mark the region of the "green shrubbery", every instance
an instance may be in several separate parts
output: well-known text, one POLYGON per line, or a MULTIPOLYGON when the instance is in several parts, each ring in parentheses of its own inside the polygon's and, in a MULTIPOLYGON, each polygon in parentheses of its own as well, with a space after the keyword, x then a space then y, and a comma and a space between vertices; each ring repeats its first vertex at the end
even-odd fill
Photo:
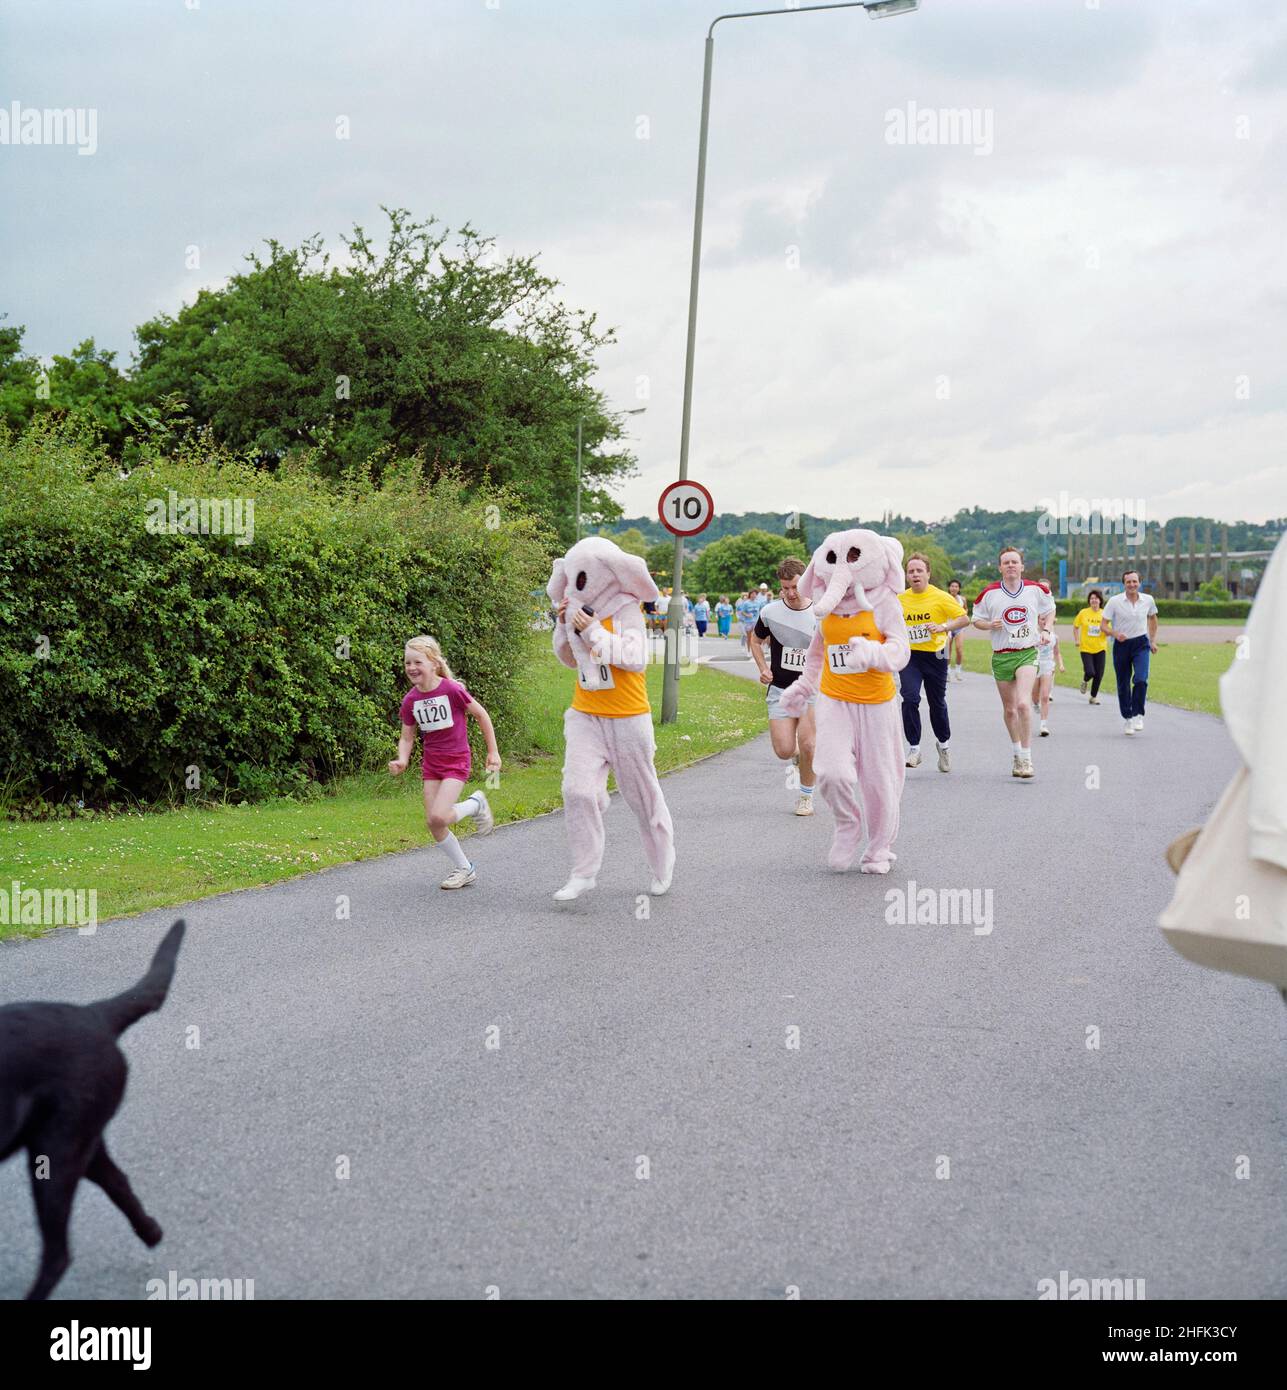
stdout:
POLYGON ((123 477, 97 445, 68 427, 35 426, 20 438, 0 431, 0 788, 11 802, 174 800, 186 797, 247 799, 307 789, 340 773, 377 765, 394 753, 404 639, 422 631, 437 635, 454 670, 491 712, 505 747, 522 746, 522 713, 513 676, 533 644, 531 591, 546 579, 548 537, 502 493, 467 496, 456 478, 424 483, 418 462, 387 468, 378 487, 365 476, 330 485, 301 467, 268 474, 208 446, 189 445, 170 458, 149 460, 123 477), (184 499, 228 499, 242 503, 243 535, 156 533, 147 523, 174 492, 180 516, 184 499))
MULTIPOLYGON (((1157 605, 1159 620, 1182 620, 1188 618, 1217 618, 1237 622, 1245 621, 1250 611, 1251 602, 1241 600, 1207 601, 1179 599, 1154 599, 1157 605)), ((1058 619, 1071 619, 1088 604, 1081 598, 1056 599, 1058 619)))

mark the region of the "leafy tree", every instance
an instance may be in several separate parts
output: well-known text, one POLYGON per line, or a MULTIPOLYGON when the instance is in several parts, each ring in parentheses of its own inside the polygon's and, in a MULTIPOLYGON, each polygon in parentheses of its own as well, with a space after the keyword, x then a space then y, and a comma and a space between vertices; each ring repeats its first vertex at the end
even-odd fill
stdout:
POLYGON ((674 537, 667 540, 656 541, 648 545, 645 554, 645 560, 650 572, 659 583, 664 585, 667 576, 673 576, 674 558, 674 537))
POLYGON ((716 541, 704 548, 693 563, 690 583, 687 579, 684 586, 693 592, 702 591, 728 592, 743 590, 763 582, 775 587, 774 575, 779 562, 788 555, 794 555, 807 562, 808 555, 800 541, 757 529, 716 541))
POLYGON ((1195 596, 1198 601, 1226 601, 1230 599, 1231 595, 1222 578, 1218 576, 1200 585, 1195 596))
POLYGON ((810 553, 805 517, 796 511, 788 517, 785 532, 786 538, 799 541, 806 554, 810 553))
POLYGON ((249 267, 220 290, 205 291, 173 317, 163 314, 139 327, 138 385, 145 400, 172 393, 188 402, 193 419, 223 445, 248 452, 263 466, 274 467, 294 451, 309 450, 323 474, 337 475, 368 467, 377 478, 388 456, 419 456, 428 473, 454 472, 471 485, 500 485, 556 528, 565 543, 574 539, 577 421, 583 424, 582 513, 591 527, 621 514, 605 489, 634 470, 632 455, 610 447, 622 429, 591 385, 595 352, 615 339, 596 327, 594 315, 568 309, 554 296, 559 282, 538 272, 535 257, 497 256, 494 242, 467 225, 450 234, 434 219, 419 224, 404 210, 385 210, 390 225, 381 250, 359 225, 344 241, 344 264, 333 264, 318 235, 291 249, 269 240, 267 255, 249 254, 249 267))
POLYGON ((646 560, 649 553, 649 544, 638 528, 631 528, 623 532, 613 534, 602 528, 598 534, 613 541, 623 550, 630 554, 638 556, 646 560))
POLYGON ((928 556, 930 571, 929 583, 944 590, 951 578, 964 579, 958 568, 939 542, 929 535, 906 532, 897 537, 903 545, 905 564, 908 554, 918 551, 928 556))
POLYGON ((2 321, 5 316, 0 316, 0 421, 15 429, 21 429, 31 419, 35 406, 40 366, 38 362, 22 353, 21 343, 25 328, 21 326, 6 326, 2 321))

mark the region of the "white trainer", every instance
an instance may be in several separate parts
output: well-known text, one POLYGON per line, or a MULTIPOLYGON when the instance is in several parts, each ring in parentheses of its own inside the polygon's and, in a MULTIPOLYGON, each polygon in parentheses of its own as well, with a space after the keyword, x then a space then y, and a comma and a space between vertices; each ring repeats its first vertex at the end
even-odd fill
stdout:
POLYGON ((811 795, 800 794, 797 800, 794 814, 798 816, 810 816, 814 814, 813 799, 811 795))
POLYGON ((594 888, 597 882, 594 878, 583 878, 572 876, 563 887, 553 894, 556 901, 571 901, 579 897, 582 893, 594 888))
POLYGON ((1019 769, 1016 774, 1021 778, 1029 779, 1035 776, 1035 771, 1031 760, 1026 758, 1019 758, 1019 769))
POLYGON ((1124 731, 1125 735, 1130 736, 1135 732, 1134 722, 1132 718, 1127 718, 1124 722, 1124 731))
POLYGON ((458 889, 475 884, 477 880, 477 876, 472 864, 469 868, 456 869, 441 882, 440 889, 458 889))
POLYGON ((1045 737, 1050 735, 1050 731, 1047 720, 1042 719, 1040 725, 1040 736, 1045 737))
POLYGON ((1133 720, 1134 730, 1135 733, 1142 733, 1144 729, 1144 715, 1136 715, 1133 720))
POLYGON ((948 747, 943 745, 936 745, 938 754, 938 770, 944 773, 949 772, 951 768, 950 751, 948 747))
POLYGON ((475 817, 475 834, 486 836, 494 830, 495 820, 487 799, 484 793, 480 790, 471 794, 479 804, 479 810, 475 817))
POLYGON ((921 754, 919 748, 909 750, 906 757, 906 767, 911 768, 919 767, 921 763, 921 754))
POLYGON ((1019 778, 1022 774, 1020 770, 1023 762, 1021 755, 1014 753, 1012 764, 1012 776, 1019 778))

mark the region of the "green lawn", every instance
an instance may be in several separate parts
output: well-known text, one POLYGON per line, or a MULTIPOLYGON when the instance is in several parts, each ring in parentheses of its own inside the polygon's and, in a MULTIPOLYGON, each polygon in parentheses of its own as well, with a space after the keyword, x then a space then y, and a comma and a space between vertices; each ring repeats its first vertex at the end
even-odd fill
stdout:
MULTIPOLYGON (((88 818, 45 823, 0 822, 0 885, 19 880, 23 887, 96 889, 99 921, 231 890, 269 884, 333 865, 427 844, 417 756, 400 780, 378 771, 342 780, 326 794, 307 801, 276 800, 250 805, 88 818)), ((668 772, 751 739, 764 729, 762 688, 704 666, 680 680, 680 715, 675 725, 656 725, 658 770, 668 772)), ((571 698, 573 675, 548 653, 528 669, 529 739, 537 754, 522 765, 508 760, 489 798, 499 824, 559 809, 564 711, 571 698)), ((655 716, 661 705, 661 667, 650 667, 646 678, 655 716)), ((0 923, 0 938, 40 930, 0 923)), ((389 757, 395 753, 396 737, 390 733, 389 757)))
MULTIPOLYGON (((1236 643, 1162 643, 1151 660, 1148 693, 1148 703, 1161 703, 1220 716, 1218 680, 1234 659, 1236 643)), ((1062 675, 1056 671, 1056 686, 1077 689, 1081 681, 1081 658, 1071 643, 1060 642, 1066 669, 1062 675)), ((964 646, 966 670, 987 671, 989 649, 984 643, 967 641, 964 646)), ((1116 705, 1116 685, 1110 649, 1106 654, 1106 672, 1099 697, 1106 704, 1116 705)))

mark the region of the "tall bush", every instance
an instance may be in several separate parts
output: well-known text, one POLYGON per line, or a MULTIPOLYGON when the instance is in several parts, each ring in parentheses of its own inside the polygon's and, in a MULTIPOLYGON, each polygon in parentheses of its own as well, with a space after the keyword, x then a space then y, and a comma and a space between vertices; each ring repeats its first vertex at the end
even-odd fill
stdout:
POLYGON ((246 799, 295 789, 386 760, 396 731, 404 639, 422 631, 437 635, 454 670, 493 715, 503 740, 523 719, 515 678, 534 643, 532 591, 545 580, 549 537, 503 493, 467 494, 453 477, 426 484, 415 461, 388 467, 378 486, 364 475, 329 485, 302 465, 270 475, 207 445, 193 444, 171 458, 150 460, 126 475, 74 427, 44 422, 20 436, 0 432, 0 779, 44 798, 167 800, 192 793, 246 799), (215 499, 241 505, 242 534, 184 534, 165 529, 173 512, 183 524, 185 499, 215 499))

